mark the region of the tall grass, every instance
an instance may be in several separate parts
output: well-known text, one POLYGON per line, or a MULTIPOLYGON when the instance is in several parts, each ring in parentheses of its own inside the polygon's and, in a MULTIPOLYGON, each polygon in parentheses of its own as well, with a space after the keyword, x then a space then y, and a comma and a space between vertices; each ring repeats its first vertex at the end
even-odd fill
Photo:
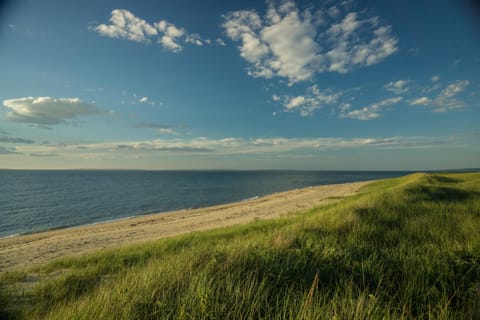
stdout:
POLYGON ((8 319, 288 319, 480 319, 480 173, 467 174, 419 174, 376 182, 364 188, 360 194, 331 205, 285 218, 189 235, 56 261, 23 274, 4 274, 0 293, 1 316, 8 319), (34 286, 25 286, 25 279, 38 278, 34 286))

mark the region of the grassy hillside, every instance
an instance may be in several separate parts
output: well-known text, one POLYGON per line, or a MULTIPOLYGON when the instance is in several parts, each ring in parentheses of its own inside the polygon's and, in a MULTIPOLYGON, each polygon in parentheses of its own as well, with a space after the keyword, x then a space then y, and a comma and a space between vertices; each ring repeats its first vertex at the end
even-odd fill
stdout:
POLYGON ((45 318, 50 319, 411 319, 480 319, 480 173, 463 174, 419 174, 376 182, 363 189, 360 194, 337 203, 282 219, 255 222, 249 225, 193 234, 125 248, 57 261, 25 273, 9 273, 2 276, 1 313, 0 318, 25 319, 45 318))

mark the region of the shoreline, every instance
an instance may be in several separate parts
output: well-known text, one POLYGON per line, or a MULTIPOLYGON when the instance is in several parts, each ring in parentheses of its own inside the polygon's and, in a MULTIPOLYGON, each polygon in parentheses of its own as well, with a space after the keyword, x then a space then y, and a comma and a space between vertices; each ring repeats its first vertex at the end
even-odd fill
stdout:
MULTIPOLYGON (((0 236, 0 240, 12 238, 17 237, 26 236, 49 232, 54 231, 70 229, 93 226, 100 224, 105 224, 114 223, 126 220, 149 216, 150 215, 157 215, 171 213, 178 213, 188 211, 204 209, 211 207, 220 206, 229 204, 240 203, 257 199, 271 195, 276 193, 274 193, 265 195, 261 196, 253 196, 253 197, 237 201, 222 203, 204 207, 187 208, 168 211, 156 211, 152 212, 113 219, 105 220, 83 224, 76 225, 58 226, 49 228, 42 230, 20 233, 12 234, 10 235, 0 236)), ((295 190, 298 190, 298 188, 290 190, 277 192, 278 193, 287 192, 295 190)), ((310 188, 316 186, 309 186, 300 189, 305 189, 310 188)))
MULTIPOLYGON (((104 220, 83 224, 76 225, 58 226, 36 231, 32 231, 28 232, 11 234, 11 235, 0 236, 0 240, 12 238, 17 237, 33 235, 53 231, 70 229, 75 228, 87 227, 102 224, 114 223, 120 221, 144 217, 151 215, 156 215, 176 212, 176 213, 194 210, 205 209, 211 207, 244 202, 253 200, 271 195, 275 193, 259 196, 255 196, 237 201, 222 203, 204 207, 187 208, 179 209, 168 211, 156 211, 140 214, 112 219, 104 220)), ((287 192, 295 190, 298 190, 298 188, 290 190, 277 192, 278 193, 287 192)), ((316 186, 308 186, 300 189, 305 189, 314 187, 316 186)))
POLYGON ((103 221, 85 225, 68 227, 34 233, 15 235, 0 238, 0 273, 7 271, 16 270, 27 268, 59 258, 78 255, 102 249, 109 249, 136 243, 145 242, 192 232, 215 229, 235 225, 245 224, 258 219, 269 219, 276 218, 297 212, 306 211, 318 206, 338 201, 337 197, 344 197, 354 194, 363 186, 373 181, 368 181, 314 186, 271 194, 235 202, 194 209, 188 209, 126 217, 109 221, 103 221))
MULTIPOLYGON (((244 202, 254 200, 265 197, 275 194, 289 192, 302 189, 314 188, 321 186, 337 185, 335 184, 327 184, 323 185, 315 185, 283 191, 280 191, 258 196, 258 195, 243 199, 234 201, 215 204, 210 205, 203 207, 198 207, 182 208, 173 210, 163 211, 154 211, 132 215, 131 216, 121 217, 113 219, 103 220, 83 224, 71 225, 63 225, 57 226, 35 231, 30 231, 1 236, 0 235, 0 240, 16 237, 26 236, 60 230, 93 226, 98 224, 113 223, 121 221, 126 220, 149 216, 150 215, 155 215, 171 213, 176 213, 195 210, 199 210, 208 208, 213 207, 244 202)), ((363 181, 356 181, 350 183, 361 182, 365 182, 363 181)), ((349 184, 350 182, 346 183, 340 183, 343 184, 349 184)), ((368 180, 371 181, 377 181, 375 180, 368 180)))

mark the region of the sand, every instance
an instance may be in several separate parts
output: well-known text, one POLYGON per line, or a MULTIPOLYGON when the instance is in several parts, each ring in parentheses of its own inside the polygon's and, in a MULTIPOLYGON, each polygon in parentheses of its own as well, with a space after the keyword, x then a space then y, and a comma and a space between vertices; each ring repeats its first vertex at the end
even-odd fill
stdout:
POLYGON ((56 258, 77 255, 101 249, 112 248, 134 243, 138 243, 197 231, 206 230, 247 223, 257 219, 271 219, 306 210, 336 201, 334 198, 348 196, 355 193, 370 181, 342 184, 318 186, 277 193, 251 200, 197 209, 176 211, 142 216, 117 221, 51 231, 0 239, 0 272, 11 270, 18 270, 50 261, 56 258))

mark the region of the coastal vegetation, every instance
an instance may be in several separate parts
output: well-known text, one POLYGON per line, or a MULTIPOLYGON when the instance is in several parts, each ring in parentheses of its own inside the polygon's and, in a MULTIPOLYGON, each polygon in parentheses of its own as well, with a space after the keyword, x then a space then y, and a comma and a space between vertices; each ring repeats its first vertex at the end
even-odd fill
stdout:
POLYGON ((300 212, 274 220, 260 220, 246 225, 201 232, 74 257, 63 258, 35 268, 4 273, 0 277, 0 319, 7 319, 480 319, 480 173, 432 174, 423 173, 374 182, 363 188, 358 194, 307 212, 300 212))

